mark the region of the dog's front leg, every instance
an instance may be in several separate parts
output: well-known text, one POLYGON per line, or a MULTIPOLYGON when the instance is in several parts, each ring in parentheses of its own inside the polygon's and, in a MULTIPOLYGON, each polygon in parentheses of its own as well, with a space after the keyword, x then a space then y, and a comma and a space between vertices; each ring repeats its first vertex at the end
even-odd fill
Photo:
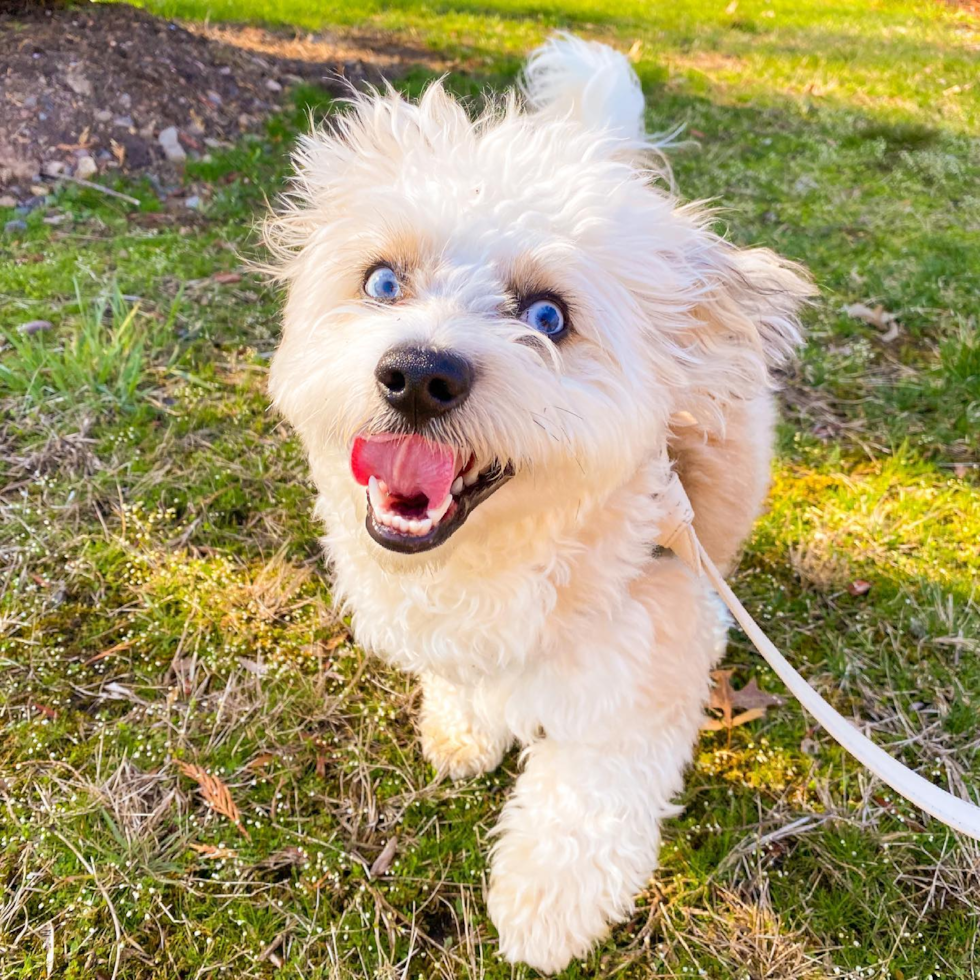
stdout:
POLYGON ((656 752, 653 745, 624 752, 598 746, 562 745, 546 739, 530 749, 525 770, 501 817, 499 839, 494 849, 488 910, 499 934, 501 953, 510 962, 523 962, 547 974, 563 969, 571 959, 585 957, 610 926, 630 914, 634 898, 655 870, 660 841, 659 821, 679 811, 668 799, 680 787, 680 772, 689 752, 684 751, 680 764, 670 753, 656 752))
POLYGON ((435 674, 422 674, 423 702, 419 722, 422 752, 441 775, 447 775, 454 780, 475 776, 496 769, 513 740, 513 736, 500 717, 478 707, 471 689, 455 685, 435 674))
POLYGON ((499 933, 501 953, 511 962, 524 962, 546 973, 563 969, 572 958, 584 957, 613 924, 629 916, 636 895, 646 884, 657 865, 661 820, 680 812, 672 798, 680 791, 703 715, 711 665, 724 649, 725 621, 699 587, 675 561, 665 561, 633 595, 658 628, 648 654, 621 621, 620 633, 572 654, 561 670, 551 670, 547 686, 529 685, 531 700, 549 698, 563 709, 543 724, 549 735, 526 750, 526 766, 503 812, 492 857, 488 911, 499 933))

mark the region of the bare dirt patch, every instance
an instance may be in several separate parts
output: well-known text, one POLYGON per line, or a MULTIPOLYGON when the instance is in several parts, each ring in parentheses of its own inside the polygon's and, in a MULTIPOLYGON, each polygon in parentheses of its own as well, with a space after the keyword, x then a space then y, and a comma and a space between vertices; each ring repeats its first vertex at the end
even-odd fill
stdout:
POLYGON ((43 197, 45 182, 65 177, 89 179, 108 172, 163 174, 168 180, 187 158, 194 158, 253 129, 282 105, 289 87, 308 82, 338 93, 353 85, 398 74, 411 64, 436 65, 429 52, 390 44, 386 38, 342 38, 332 34, 292 35, 251 27, 185 25, 155 17, 123 4, 87 4, 83 7, 30 3, 0 4, 0 49, 4 52, 0 74, 0 196, 21 201, 43 197))

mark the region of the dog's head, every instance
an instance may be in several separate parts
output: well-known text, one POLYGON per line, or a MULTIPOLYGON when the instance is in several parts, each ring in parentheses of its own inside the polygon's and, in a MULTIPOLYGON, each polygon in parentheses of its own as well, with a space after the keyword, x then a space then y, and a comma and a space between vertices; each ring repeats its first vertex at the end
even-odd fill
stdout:
POLYGON ((509 515, 600 500, 665 449, 671 414, 686 410, 707 423, 730 399, 751 396, 767 384, 769 370, 798 340, 795 310, 808 289, 798 273, 765 250, 739 251, 709 230, 703 212, 680 206, 658 183, 642 133, 643 104, 638 82, 625 59, 608 48, 566 37, 550 41, 528 64, 526 106, 516 97, 475 121, 436 83, 413 105, 392 92, 358 97, 332 133, 315 132, 300 143, 294 189, 267 230, 289 290, 282 344, 272 364, 271 389, 277 406, 300 432, 315 464, 341 466, 368 535, 385 550, 435 557, 509 515))

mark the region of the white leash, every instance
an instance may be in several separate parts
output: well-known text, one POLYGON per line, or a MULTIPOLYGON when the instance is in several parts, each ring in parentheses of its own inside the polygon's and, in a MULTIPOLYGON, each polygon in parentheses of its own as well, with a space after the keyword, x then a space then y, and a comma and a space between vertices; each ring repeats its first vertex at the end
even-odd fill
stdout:
POLYGON ((669 509, 663 524, 658 544, 669 549, 698 574, 706 576, 751 641, 791 692, 830 735, 860 762, 896 792, 946 825, 980 841, 980 807, 953 795, 928 781, 889 755, 860 732, 815 691, 787 661, 743 607, 705 551, 693 528, 693 508, 678 476, 674 474, 664 497, 669 509))

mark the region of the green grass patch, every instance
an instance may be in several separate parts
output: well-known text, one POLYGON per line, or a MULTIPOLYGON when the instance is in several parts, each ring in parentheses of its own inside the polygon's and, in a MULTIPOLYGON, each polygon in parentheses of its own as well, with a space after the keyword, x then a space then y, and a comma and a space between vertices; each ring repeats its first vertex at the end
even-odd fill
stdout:
MULTIPOLYGON (((43 976, 118 977, 525 977, 497 960, 483 895, 490 830, 519 766, 514 754, 496 774, 454 786, 435 784, 415 744, 413 682, 364 659, 331 606, 302 448, 268 411, 265 382, 281 299, 254 276, 223 283, 213 273, 239 269, 265 198, 282 189, 289 145, 309 110, 331 111, 324 94, 305 88, 266 131, 188 168, 204 202, 200 214, 161 213, 148 184, 124 187, 145 202, 138 211, 82 189, 61 187, 26 229, 0 238, 0 976, 16 980, 43 976), (177 762, 207 770, 227 787, 247 835, 215 809, 177 762), (372 879, 367 870, 393 836, 398 842, 390 871, 372 879), (52 328, 29 336, 18 327, 39 318, 52 328)), ((692 141, 670 157, 684 196, 714 200, 733 240, 768 245, 810 266, 822 291, 807 320, 811 343, 784 387, 784 421, 770 502, 735 576, 735 588, 781 649, 843 713, 859 718, 888 750, 938 783, 971 793, 977 785, 976 712, 980 699, 978 578, 980 426, 980 216, 976 21, 947 4, 682 0, 666 7, 597 1, 346 5, 299 0, 145 0, 154 13, 366 34, 428 49, 459 65, 450 84, 468 98, 508 82, 525 51, 556 26, 635 46, 654 132, 683 122, 692 141), (895 313, 900 328, 893 338, 843 311, 857 301, 895 313)), ((703 735, 677 818, 666 825, 662 864, 630 920, 569 977, 974 977, 978 852, 880 789, 790 702, 743 730, 703 735)), ((737 682, 780 688, 742 634, 734 630, 727 659, 737 682)), ((432 75, 418 67, 399 83, 416 94, 432 75)))

